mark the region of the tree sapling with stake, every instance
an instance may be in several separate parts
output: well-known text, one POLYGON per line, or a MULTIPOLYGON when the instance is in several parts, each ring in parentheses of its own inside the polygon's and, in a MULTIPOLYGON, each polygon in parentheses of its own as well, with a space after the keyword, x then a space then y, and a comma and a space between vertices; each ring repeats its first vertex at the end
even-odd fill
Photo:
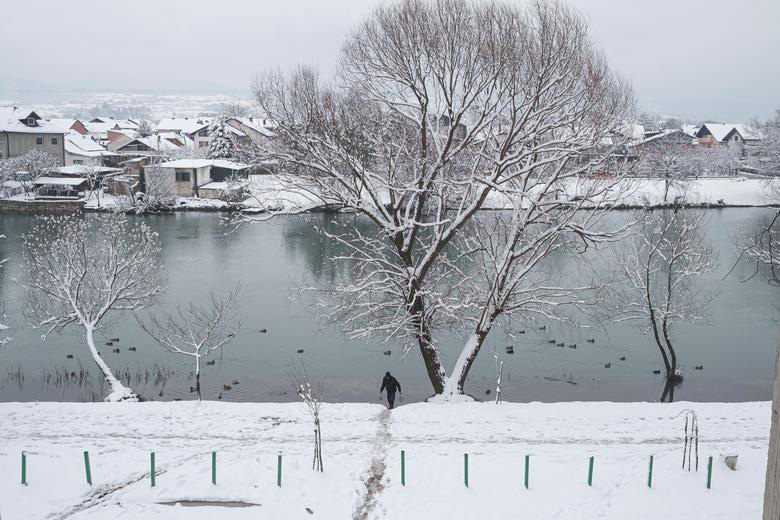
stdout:
POLYGON ((320 411, 322 403, 322 390, 319 384, 314 388, 310 382, 307 372, 303 363, 299 366, 293 360, 292 367, 288 373, 291 381, 298 395, 304 403, 307 412, 311 417, 314 424, 314 441, 313 470, 323 472, 322 447, 320 423, 320 411))

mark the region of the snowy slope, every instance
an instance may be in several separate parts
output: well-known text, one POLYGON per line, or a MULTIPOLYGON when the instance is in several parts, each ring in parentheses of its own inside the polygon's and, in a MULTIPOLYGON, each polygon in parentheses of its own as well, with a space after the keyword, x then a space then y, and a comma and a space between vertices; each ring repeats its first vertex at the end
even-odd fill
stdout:
POLYGON ((165 403, 82 404, 72 403, 0 403, 0 510, 3 520, 44 518, 55 519, 358 518, 477 518, 481 520, 508 518, 760 519, 769 425, 770 403, 595 403, 519 404, 507 403, 413 404, 388 412, 373 404, 326 404, 323 408, 324 475, 311 472, 311 426, 300 405, 267 403, 173 402, 165 403), (700 417, 700 471, 681 471, 683 418, 673 416, 686 407, 694 408, 700 417), (158 502, 188 500, 242 501, 261 505, 247 508, 166 506, 158 502), (718 454, 739 453, 738 470, 734 473, 717 460, 718 454), (82 450, 90 451, 94 487, 85 484, 82 450), (20 486, 20 451, 28 450, 28 487, 20 486), (157 486, 149 487, 149 451, 156 451, 157 486), (531 454, 530 490, 523 488, 523 456, 531 454), (712 490, 705 489, 707 456, 715 455, 712 490), (654 488, 646 488, 648 455, 655 455, 654 488), (217 450, 217 486, 210 484, 210 451, 217 450), (463 484, 463 453, 470 453, 470 488, 463 484), (278 452, 283 452, 283 486, 276 487, 276 464, 278 452), (406 487, 400 486, 400 449, 406 450, 406 487), (593 487, 587 487, 587 459, 595 455, 593 487))

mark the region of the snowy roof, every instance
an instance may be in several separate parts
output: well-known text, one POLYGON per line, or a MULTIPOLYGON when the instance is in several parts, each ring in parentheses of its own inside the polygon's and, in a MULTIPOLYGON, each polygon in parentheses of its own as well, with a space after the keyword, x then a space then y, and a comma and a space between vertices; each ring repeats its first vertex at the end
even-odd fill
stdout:
POLYGON ((248 165, 227 160, 221 159, 181 159, 177 160, 161 163, 156 166, 166 168, 179 168, 184 169, 210 167, 224 168, 234 170, 239 170, 247 168, 248 165))
POLYGON ((23 108, 11 106, 0 106, 0 132, 26 133, 45 134, 64 134, 68 133, 68 129, 56 124, 41 118, 31 108, 23 108), (31 118, 35 121, 35 125, 29 126, 21 121, 26 121, 31 118))
POLYGON ((74 132, 72 132, 65 135, 65 149, 68 154, 90 157, 94 157, 113 156, 117 154, 108 151, 90 137, 81 135, 74 132))
POLYGON ((157 135, 145 137, 131 137, 124 135, 108 143, 108 147, 112 150, 118 152, 131 143, 138 142, 142 143, 154 151, 171 151, 178 150, 179 146, 157 135))
POLYGON ((265 120, 252 117, 232 117, 228 119, 228 122, 233 121, 238 122, 248 127, 265 136, 270 137, 274 136, 274 133, 268 128, 268 124, 264 125, 263 122, 264 120, 267 124, 269 120, 265 120))
POLYGON ((65 129, 69 129, 79 120, 74 118, 50 118, 49 121, 57 126, 65 129))
POLYGON ((183 144, 183 146, 193 146, 194 142, 188 135, 170 131, 163 132, 155 133, 155 136, 159 135, 162 138, 168 140, 177 140, 183 144))
POLYGON ((77 186, 82 184, 86 182, 86 179, 79 177, 39 177, 32 185, 64 185, 77 186))
POLYGON ((139 137, 135 139, 145 144, 151 148, 158 151, 175 150, 180 147, 163 138, 156 136, 149 136, 147 137, 139 137))
POLYGON ((741 124, 737 124, 733 127, 740 135, 743 139, 752 140, 757 140, 761 139, 761 135, 759 131, 750 127, 746 125, 741 124))
POLYGON ((211 182, 199 187, 199 189, 211 190, 224 191, 228 191, 233 190, 245 185, 245 183, 241 183, 237 184, 236 183, 220 182, 211 182))
POLYGON ((98 173, 103 174, 121 172, 123 168, 117 168, 101 166, 81 165, 71 165, 69 166, 63 166, 56 169, 57 172, 64 175, 73 175, 82 176, 88 173, 98 173))
POLYGON ((698 125, 687 124, 683 124, 681 127, 682 132, 694 138, 699 128, 698 125))
POLYGON ((706 123, 702 125, 697 133, 697 136, 701 137, 702 131, 706 128, 713 137, 718 141, 723 141, 730 132, 735 128, 735 124, 706 123))
POLYGON ((208 118, 164 118, 157 124, 155 128, 157 132, 173 132, 177 133, 190 134, 210 124, 211 120, 208 118))
POLYGON ((111 125, 111 127, 117 127, 121 129, 137 129, 139 126, 137 122, 131 119, 115 119, 117 118, 99 116, 92 119, 89 122, 85 123, 86 125, 93 124, 97 125, 104 124, 111 125))
POLYGON ((635 141, 631 144, 635 146, 655 141, 668 136, 672 134, 679 133, 683 134, 686 136, 691 137, 691 144, 693 144, 693 137, 682 129, 667 129, 660 132, 649 137, 635 141))

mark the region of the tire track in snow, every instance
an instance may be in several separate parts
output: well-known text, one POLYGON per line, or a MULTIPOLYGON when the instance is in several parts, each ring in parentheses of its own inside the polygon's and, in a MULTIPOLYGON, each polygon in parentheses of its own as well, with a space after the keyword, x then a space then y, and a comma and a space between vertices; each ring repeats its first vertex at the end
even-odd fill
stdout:
MULTIPOLYGON (((150 477, 150 472, 145 472, 121 482, 108 485, 95 489, 90 495, 80 502, 71 506, 65 510, 50 514, 45 517, 46 520, 64 520, 84 511, 101 505, 110 501, 115 493, 121 491, 150 477)), ((166 468, 155 470, 157 476, 165 474, 172 469, 179 468, 191 460, 203 456, 203 453, 195 453, 182 458, 171 464, 166 464, 166 468)), ((240 445, 244 443, 233 443, 222 447, 219 449, 229 449, 240 445)))
POLYGON ((374 446, 374 455, 364 483, 366 491, 362 501, 353 515, 353 520, 367 520, 370 514, 374 509, 376 505, 378 496, 384 489, 384 477, 386 466, 387 449, 392 439, 392 434, 390 433, 391 413, 388 408, 378 414, 378 428, 374 446))

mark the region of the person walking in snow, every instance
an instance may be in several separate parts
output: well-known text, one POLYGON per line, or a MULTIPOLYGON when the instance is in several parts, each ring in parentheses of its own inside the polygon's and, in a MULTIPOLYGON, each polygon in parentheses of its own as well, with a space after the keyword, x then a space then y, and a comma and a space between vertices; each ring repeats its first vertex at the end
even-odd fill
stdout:
POLYGON ((380 399, 383 390, 387 389, 387 398, 389 405, 389 409, 393 409, 394 405, 396 391, 401 393, 401 387, 397 379, 392 376, 389 371, 385 373, 380 391, 380 399))

